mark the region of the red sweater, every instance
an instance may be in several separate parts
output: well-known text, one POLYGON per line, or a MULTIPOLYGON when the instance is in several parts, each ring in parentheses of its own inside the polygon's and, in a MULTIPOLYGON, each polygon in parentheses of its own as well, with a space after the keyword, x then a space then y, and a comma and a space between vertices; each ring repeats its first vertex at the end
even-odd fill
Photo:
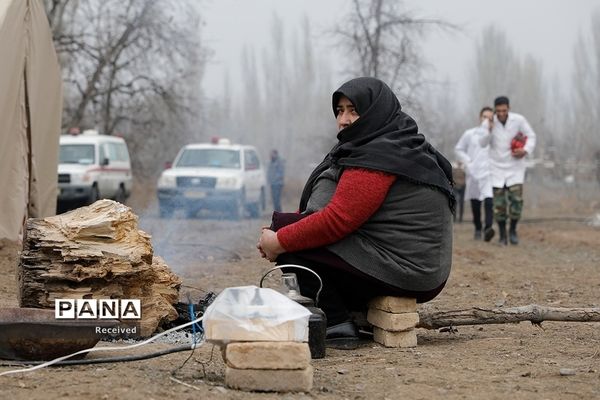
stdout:
POLYGON ((335 193, 327 206, 299 221, 278 230, 277 237, 281 245, 287 252, 291 252, 324 246, 338 241, 357 229, 377 211, 383 202, 390 187, 396 179, 395 175, 377 171, 359 168, 346 168, 340 178, 335 193))

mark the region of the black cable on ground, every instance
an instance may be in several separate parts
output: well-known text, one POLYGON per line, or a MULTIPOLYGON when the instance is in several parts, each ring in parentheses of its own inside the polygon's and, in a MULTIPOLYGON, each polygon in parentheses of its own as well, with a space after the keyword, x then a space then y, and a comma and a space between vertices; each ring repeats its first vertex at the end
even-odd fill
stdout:
MULTIPOLYGON (((64 360, 56 363, 50 366, 88 365, 93 364, 111 363, 122 362, 126 362, 143 360, 157 357, 178 352, 193 350, 190 345, 185 345, 146 354, 125 356, 121 357, 113 357, 93 359, 71 360, 64 360)), ((0 363, 0 366, 31 365, 37 365, 45 363, 47 361, 11 361, 8 363, 0 363)))

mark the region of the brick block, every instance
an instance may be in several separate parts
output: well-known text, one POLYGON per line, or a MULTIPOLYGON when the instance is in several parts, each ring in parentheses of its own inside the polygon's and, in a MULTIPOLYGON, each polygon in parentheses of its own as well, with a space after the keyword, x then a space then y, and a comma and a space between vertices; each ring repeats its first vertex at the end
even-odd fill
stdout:
POLYGON ((374 337, 374 341, 387 347, 401 347, 399 348, 416 347, 417 345, 417 339, 416 332, 414 329, 406 331, 393 332, 374 327, 373 331, 374 337))
POLYGON ((309 347, 307 343, 293 342, 237 342, 226 344, 224 359, 228 366, 237 369, 250 369, 283 370, 306 369, 310 364, 311 356, 309 347))
POLYGON ((380 296, 373 299, 369 302, 369 308, 373 308, 381 310, 386 312, 397 313, 408 313, 417 311, 417 304, 415 298, 401 297, 384 296, 380 296))
POLYGON ((249 369, 235 369, 230 367, 226 367, 225 376, 225 384, 230 388, 248 391, 296 392, 309 392, 313 384, 313 369, 310 365, 308 368, 300 370, 271 370, 249 369))
POLYGON ((419 321, 418 313, 406 313, 398 314, 386 312, 372 308, 368 310, 367 319, 368 321, 375 326, 388 331, 404 331, 414 329, 419 321))

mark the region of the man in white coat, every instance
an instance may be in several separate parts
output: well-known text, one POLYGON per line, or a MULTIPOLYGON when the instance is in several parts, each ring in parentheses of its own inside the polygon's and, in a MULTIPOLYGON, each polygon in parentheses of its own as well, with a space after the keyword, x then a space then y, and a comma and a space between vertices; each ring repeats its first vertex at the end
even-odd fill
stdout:
MULTIPOLYGON (((470 199, 473 221, 475 228, 474 239, 477 240, 484 238, 486 242, 491 240, 495 233, 493 227, 493 196, 490 176, 489 157, 489 146, 480 146, 481 139, 488 136, 488 129, 480 125, 465 131, 455 146, 455 152, 459 160, 465 165, 466 177, 466 183, 465 198, 470 199), (482 201, 484 204, 484 223, 482 231, 481 210, 482 201)), ((493 117, 493 110, 489 107, 483 107, 479 113, 480 124, 486 121, 490 122, 493 117)))
POLYGON ((533 152, 536 142, 536 134, 522 115, 510 112, 509 98, 501 96, 496 98, 494 102, 495 114, 491 122, 484 121, 483 126, 489 129, 489 134, 481 138, 480 144, 484 147, 489 145, 491 181, 493 189, 494 215, 498 225, 501 244, 507 245, 506 222, 510 218, 510 225, 508 235, 511 244, 515 245, 519 243, 517 232, 517 224, 521 216, 523 204, 523 187, 526 167, 525 156, 533 152))

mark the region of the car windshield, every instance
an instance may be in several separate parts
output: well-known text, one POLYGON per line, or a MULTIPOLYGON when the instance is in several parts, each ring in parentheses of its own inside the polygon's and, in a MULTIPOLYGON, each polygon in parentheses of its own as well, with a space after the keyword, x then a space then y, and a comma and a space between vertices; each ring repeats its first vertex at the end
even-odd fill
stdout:
POLYGON ((95 149, 93 144, 64 144, 60 146, 59 162, 65 164, 93 164, 95 161, 95 149))
POLYGON ((202 167, 219 168, 240 169, 241 165, 239 151, 235 150, 215 149, 185 149, 175 166, 180 167, 202 167))

